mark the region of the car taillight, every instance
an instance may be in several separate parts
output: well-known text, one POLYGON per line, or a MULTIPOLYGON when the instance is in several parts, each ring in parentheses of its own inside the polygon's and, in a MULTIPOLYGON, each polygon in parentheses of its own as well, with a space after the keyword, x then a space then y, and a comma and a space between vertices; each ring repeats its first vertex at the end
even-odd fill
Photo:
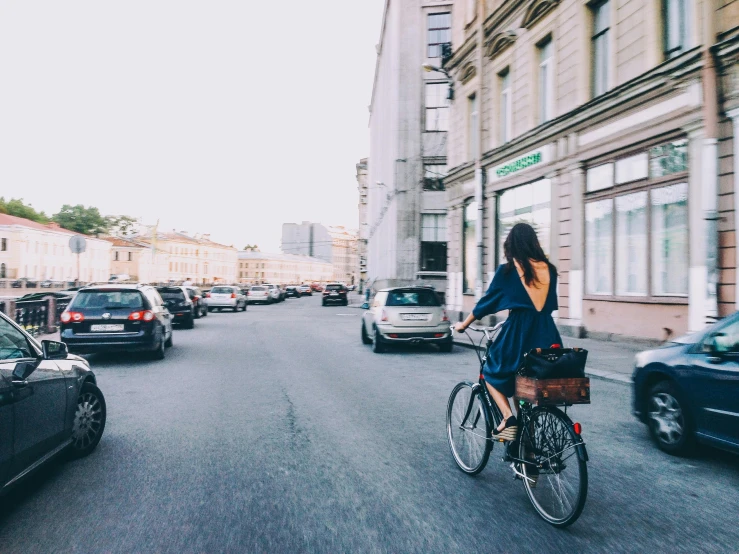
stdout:
POLYGON ((235 299, 237 297, 236 293, 232 293, 231 296, 232 299, 235 299))
POLYGON ((449 322, 449 319, 446 310, 443 310, 442 320, 440 321, 445 322, 449 322))
POLYGON ((385 310, 382 310, 381 315, 381 321, 385 322, 388 321, 389 321, 389 319, 385 310))
POLYGON ((148 309, 144 311, 137 311, 130 314, 128 319, 132 321, 146 321, 148 322, 154 320, 154 313, 148 309))
POLYGON ((210 292, 206 292, 208 293, 205 293, 205 298, 210 298, 211 296, 210 292))
POLYGON ((63 312, 60 319, 64 323, 76 322, 80 322, 84 321, 84 314, 77 312, 63 312))

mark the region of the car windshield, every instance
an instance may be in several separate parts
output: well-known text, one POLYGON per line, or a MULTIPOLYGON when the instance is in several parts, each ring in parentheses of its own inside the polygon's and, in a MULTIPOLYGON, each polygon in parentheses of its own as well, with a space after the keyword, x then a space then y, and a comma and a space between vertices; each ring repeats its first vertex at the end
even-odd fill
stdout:
POLYGON ((160 288, 156 290, 158 290, 163 300, 184 300, 185 298, 184 294, 182 290, 177 288, 160 288))
POLYGON ((341 285, 327 285, 326 288, 326 290, 342 290, 343 286, 341 285))
POLYGON ((250 291, 264 291, 266 290, 265 287, 257 286, 251 287, 250 291))
POLYGON ((231 287, 227 287, 219 286, 218 287, 214 287, 211 291, 211 293, 220 294, 231 294, 233 291, 231 287))
POLYGON ((104 291, 96 290, 87 291, 81 290, 75 297, 69 308, 73 310, 86 308, 91 309, 104 309, 108 310, 119 309, 139 309, 143 308, 143 300, 142 295, 138 291, 124 290, 108 290, 104 291))
POLYGON ((388 295, 386 306, 430 307, 436 307, 440 306, 439 300, 435 293, 430 290, 411 290, 407 291, 391 291, 388 295))

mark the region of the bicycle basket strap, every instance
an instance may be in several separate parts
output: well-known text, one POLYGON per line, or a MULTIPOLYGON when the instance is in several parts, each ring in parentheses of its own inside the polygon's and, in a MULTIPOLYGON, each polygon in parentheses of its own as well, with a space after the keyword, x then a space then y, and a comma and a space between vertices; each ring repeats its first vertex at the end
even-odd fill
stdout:
POLYGON ((564 349, 560 348, 552 349, 544 349, 538 348, 525 354, 522 366, 519 371, 520 375, 542 379, 571 378, 579 378, 584 377, 588 351, 584 349, 576 348, 564 349))

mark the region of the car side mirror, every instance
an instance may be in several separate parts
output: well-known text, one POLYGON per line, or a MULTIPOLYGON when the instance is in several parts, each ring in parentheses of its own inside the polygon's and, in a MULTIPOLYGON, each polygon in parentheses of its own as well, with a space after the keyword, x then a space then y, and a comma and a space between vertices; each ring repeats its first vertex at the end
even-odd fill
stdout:
POLYGON ((66 359, 68 356, 68 349, 66 343, 48 340, 44 340, 40 343, 42 344, 43 359, 48 360, 57 360, 66 359))
POLYGON ((368 310, 370 307, 369 303, 366 302, 361 305, 361 309, 368 310))
POLYGON ((33 361, 22 361, 17 363, 13 371, 12 376, 14 382, 25 382, 28 377, 36 370, 39 364, 39 360, 35 360, 33 361))

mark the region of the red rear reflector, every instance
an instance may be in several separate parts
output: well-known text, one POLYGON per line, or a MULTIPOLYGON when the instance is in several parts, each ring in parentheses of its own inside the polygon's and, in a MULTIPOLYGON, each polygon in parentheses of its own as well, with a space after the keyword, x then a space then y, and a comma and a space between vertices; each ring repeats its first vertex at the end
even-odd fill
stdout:
POLYGON ((555 349, 561 348, 561 345, 559 344, 552 344, 550 348, 555 349))
POLYGON ((391 338, 398 338, 398 335, 396 334, 389 334, 388 336, 391 338))
POLYGON ((444 336, 444 333, 436 333, 435 336, 435 338, 440 338, 444 336))
POLYGON ((582 427, 580 423, 578 422, 579 423, 574 423, 573 428, 576 434, 580 435, 582 430, 582 427))

